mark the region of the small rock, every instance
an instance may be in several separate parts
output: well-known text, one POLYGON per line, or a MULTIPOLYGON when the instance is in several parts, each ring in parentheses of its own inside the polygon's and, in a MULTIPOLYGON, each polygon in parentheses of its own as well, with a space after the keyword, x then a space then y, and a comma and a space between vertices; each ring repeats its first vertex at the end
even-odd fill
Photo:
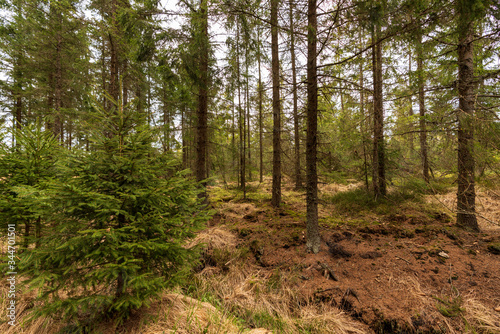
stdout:
POLYGON ((495 311, 500 312, 500 306, 496 308, 495 307, 495 311))
POLYGON ((439 252, 438 255, 441 257, 448 259, 449 257, 449 255, 445 252, 441 251, 443 252, 439 252))

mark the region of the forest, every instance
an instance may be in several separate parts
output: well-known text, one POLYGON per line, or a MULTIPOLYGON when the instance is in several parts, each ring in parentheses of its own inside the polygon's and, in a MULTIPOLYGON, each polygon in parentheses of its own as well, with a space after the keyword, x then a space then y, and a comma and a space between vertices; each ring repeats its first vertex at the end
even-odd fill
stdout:
POLYGON ((500 3, 495 0, 174 0, 0 0, 0 233, 2 280, 0 284, 0 333, 211 333, 355 333, 500 333, 500 3))

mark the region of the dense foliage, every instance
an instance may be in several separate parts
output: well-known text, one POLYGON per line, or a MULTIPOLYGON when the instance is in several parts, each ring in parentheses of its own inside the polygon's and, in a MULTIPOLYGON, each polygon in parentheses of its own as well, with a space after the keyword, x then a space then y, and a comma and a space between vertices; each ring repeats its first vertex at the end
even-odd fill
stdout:
MULTIPOLYGON (((45 186, 45 195, 35 194, 36 199, 27 202, 27 190, 15 194, 14 198, 22 198, 24 204, 39 209, 34 213, 25 209, 19 216, 31 220, 35 213, 44 216, 45 226, 35 249, 26 250, 21 256, 20 269, 29 279, 24 284, 38 291, 38 300, 44 302, 35 314, 58 315, 81 326, 91 325, 94 316, 112 316, 118 320, 125 318, 131 310, 140 308, 167 287, 177 284, 195 261, 195 250, 183 247, 184 241, 206 221, 207 213, 199 203, 197 185, 185 177, 185 173, 178 169, 178 162, 170 156, 158 154, 154 147, 155 133, 145 127, 144 117, 128 107, 119 106, 107 112, 96 104, 90 118, 101 127, 89 129, 90 152, 71 151, 54 173, 58 176, 45 186)), ((50 172, 50 153, 45 151, 44 166, 39 165, 36 159, 30 162, 34 169, 24 172, 25 178, 19 181, 32 186, 39 180, 29 181, 31 177, 50 172)), ((37 129, 22 132, 29 142, 53 136, 37 129)), ((31 157, 39 152, 39 147, 28 147, 23 150, 31 157)), ((6 186, 14 192, 19 188, 6 186)), ((19 152, 17 160, 24 156, 19 152)), ((16 172, 11 168, 8 173, 16 172)), ((46 145, 52 144, 48 139, 46 145)))

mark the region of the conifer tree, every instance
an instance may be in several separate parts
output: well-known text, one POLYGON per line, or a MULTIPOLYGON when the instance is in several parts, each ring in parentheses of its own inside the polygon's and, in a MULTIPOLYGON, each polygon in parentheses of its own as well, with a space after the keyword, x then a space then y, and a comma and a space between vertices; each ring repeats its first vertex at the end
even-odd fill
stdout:
POLYGON ((4 181, 0 182, 0 220, 2 228, 6 227, 8 223, 16 223, 18 231, 24 229, 22 246, 26 250, 34 241, 36 246, 40 246, 40 238, 42 231, 42 220, 44 203, 48 182, 55 177, 57 163, 59 155, 57 140, 50 132, 44 131, 40 122, 35 124, 23 126, 14 130, 16 139, 16 147, 3 146, 0 152, 0 178, 4 181), (31 232, 34 226, 36 233, 31 232))
POLYGON ((89 153, 76 153, 71 155, 64 171, 64 180, 53 185, 52 220, 50 232, 43 239, 42 247, 27 254, 22 260, 22 270, 29 279, 26 284, 40 291, 38 301, 42 302, 34 315, 57 314, 81 328, 90 326, 93 320, 92 316, 106 315, 120 321, 127 317, 130 311, 145 305, 163 289, 178 282, 188 265, 194 262, 194 250, 184 248, 183 243, 208 217, 201 209, 197 194, 196 185, 177 170, 178 162, 165 155, 158 154, 153 146, 155 135, 147 126, 144 115, 133 111, 133 106, 123 106, 118 102, 115 108, 108 110, 95 101, 93 117, 94 124, 100 124, 99 129, 89 130, 92 149, 89 153))

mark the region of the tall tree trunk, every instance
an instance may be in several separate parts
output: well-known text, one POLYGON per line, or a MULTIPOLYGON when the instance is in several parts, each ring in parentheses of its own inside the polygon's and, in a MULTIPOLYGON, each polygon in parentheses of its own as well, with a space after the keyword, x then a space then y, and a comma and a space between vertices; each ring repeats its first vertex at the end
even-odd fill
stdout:
MULTIPOLYGON (((200 182, 206 179, 207 175, 206 171, 207 165, 207 140, 208 130, 207 126, 208 116, 208 61, 209 54, 208 37, 208 23, 207 0, 200 0, 200 24, 202 37, 200 46, 201 50, 199 62, 199 68, 200 78, 198 96, 197 125, 197 154, 196 173, 197 181, 200 182)), ((204 188, 200 196, 206 198, 206 192, 204 188)), ((202 186, 206 186, 205 182, 202 186)))
MULTIPOLYGON (((46 131, 51 131, 54 133, 53 125, 53 121, 52 121, 50 116, 53 114, 54 110, 54 97, 53 90, 49 89, 47 96, 47 115, 50 117, 47 117, 46 124, 46 131)), ((54 85, 54 76, 52 71, 50 71, 48 75, 48 81, 49 87, 53 87, 54 85)))
POLYGON ((293 110, 294 132, 294 147, 295 163, 294 167, 295 171, 295 189, 301 189, 302 187, 301 171, 300 160, 300 133, 299 129, 298 106, 297 84, 296 75, 296 66, 295 43, 295 36, 294 32, 295 26, 294 21, 293 0, 289 0, 289 5, 290 27, 290 39, 291 47, 290 51, 291 55, 292 77, 293 103, 293 110))
POLYGON ((373 36, 374 43, 372 56, 373 66, 373 71, 374 93, 373 97, 374 121, 373 163, 373 185, 375 198, 386 195, 385 162, 385 152, 383 130, 383 99, 382 84, 383 80, 382 75, 382 42, 379 40, 380 28, 381 27, 377 26, 373 36))
POLYGON ((251 139, 250 116, 250 106, 249 79, 248 50, 248 45, 247 43, 245 54, 245 58, 246 70, 245 68, 246 76, 246 119, 247 123, 246 130, 247 151, 248 157, 248 179, 250 183, 252 180, 252 175, 251 171, 252 167, 251 152, 251 139))
MULTIPOLYGON (((359 68, 359 75, 360 97, 360 108, 361 120, 360 133, 362 140, 363 157, 364 159, 363 165, 363 169, 365 184, 367 190, 369 189, 368 172, 368 159, 366 149, 366 142, 365 138, 366 136, 367 130, 365 126, 366 122, 365 115, 365 104, 364 79, 363 60, 361 57, 359 68)), ((360 31, 359 38, 359 45, 361 46, 362 39, 361 34, 362 36, 362 31, 360 31)))
POLYGON ((475 213, 475 182, 474 178, 475 168, 475 163, 473 153, 473 128, 474 106, 475 99, 474 92, 473 41, 474 37, 473 22, 472 15, 466 5, 467 1, 458 1, 459 25, 458 64, 459 69, 458 76, 459 110, 457 114, 458 122, 458 181, 457 204, 457 224, 467 229, 475 231, 480 231, 475 213))
POLYGON ((170 129, 170 118, 169 105, 167 99, 167 91, 165 83, 162 88, 163 96, 163 133, 164 141, 163 147, 164 153, 170 151, 170 136, 171 138, 170 129))
POLYGON ((56 60, 55 83, 55 95, 54 93, 55 111, 54 134, 62 144, 64 140, 63 125, 61 111, 62 113, 62 75, 61 52, 61 45, 60 40, 58 37, 56 52, 56 60))
POLYGON ((261 65, 260 42, 260 30, 258 30, 258 42, 257 40, 258 48, 257 58, 258 62, 258 95, 259 129, 259 163, 260 161, 259 170, 259 179, 262 184, 263 180, 263 118, 263 89, 261 77, 261 65))
POLYGON ((129 86, 128 75, 127 70, 128 72, 128 60, 124 59, 121 73, 122 73, 122 100, 122 105, 124 106, 128 104, 128 98, 129 86))
POLYGON ((63 87, 62 68, 62 37, 61 33, 62 25, 62 15, 59 9, 55 8, 55 6, 51 6, 51 12, 56 12, 52 14, 54 14, 56 22, 56 39, 55 60, 54 93, 54 109, 55 113, 54 126, 54 136, 56 136, 61 144, 64 145, 63 120, 62 122, 62 98, 63 87))
POLYGON ((237 180, 239 180, 239 171, 237 162, 235 140, 235 107, 235 101, 234 84, 231 84, 232 90, 231 88, 232 95, 231 93, 232 109, 232 116, 231 137, 231 142, 232 166, 232 170, 236 176, 237 180), (236 171, 235 168, 235 164, 236 166, 236 171))
POLYGON ((16 120, 15 125, 16 129, 21 129, 22 125, 22 99, 21 94, 20 92, 16 92, 15 107, 15 118, 16 120))
POLYGON ((273 87, 272 91, 273 107, 273 170, 272 193, 272 198, 271 203, 273 207, 279 207, 281 202, 281 125, 280 96, 279 91, 280 87, 279 68, 278 32, 278 10, 279 0, 271 0, 271 36, 272 58, 272 79, 273 87))
POLYGON ((422 34, 423 33, 419 32, 417 43, 417 65, 418 87, 419 109, 420 141, 420 152, 422 164, 422 169, 423 177, 426 183, 429 183, 429 169, 427 148, 427 127, 425 115, 426 115, 425 104, 425 97, 424 88, 425 84, 423 62, 423 53, 422 38, 422 34))
MULTIPOLYGON (((22 108, 23 110, 22 95, 21 73, 20 66, 20 56, 18 56, 14 65, 14 87, 13 91, 14 105, 14 110, 13 115, 15 119, 15 123, 14 125, 15 129, 20 130, 22 126, 22 108)), ((17 139, 14 134, 14 139, 16 139, 16 146, 17 144, 17 139)))
MULTIPOLYGON (((103 34, 101 44, 101 89, 103 92, 107 90, 106 81, 106 48, 105 37, 103 34)), ((108 111, 108 101, 104 94, 102 94, 102 104, 106 111, 107 109, 108 111)), ((104 16, 104 11, 102 8, 101 13, 101 15, 104 16)))
POLYGON ((414 112, 413 105, 413 101, 411 85, 411 77, 410 75, 412 71, 412 58, 411 49, 408 54, 408 65, 409 63, 408 70, 408 85, 410 93, 409 96, 409 116, 411 121, 408 128, 409 134, 409 154, 408 156, 410 160, 411 161, 412 156, 415 149, 414 145, 413 120, 414 112))
POLYGON ((245 140, 246 135, 245 126, 245 113, 241 105, 241 94, 240 75, 241 77, 240 68, 240 61, 239 42, 240 44, 239 36, 240 38, 239 29, 239 23, 237 23, 237 42, 236 40, 237 48, 237 79, 238 93, 238 97, 239 133, 240 163, 240 186, 243 192, 243 198, 246 198, 246 144, 245 140))
POLYGON ((318 215, 318 200, 317 177, 317 109, 318 105, 317 88, 317 18, 316 10, 317 0, 308 0, 308 43, 307 66, 307 96, 308 100, 307 113, 306 163, 307 174, 306 179, 306 197, 307 207, 306 220, 307 236, 306 247, 309 252, 318 253, 321 245, 321 240, 319 232, 318 215))
POLYGON ((181 109, 181 131, 182 151, 182 165, 183 169, 187 169, 188 167, 188 157, 187 140, 186 138, 187 134, 185 117, 186 119, 186 107, 185 103, 183 103, 181 109))
MULTIPOLYGON (((118 45, 117 41, 112 32, 109 36, 110 52, 110 79, 109 92, 111 97, 116 101, 118 101, 119 95, 119 89, 118 85, 119 77, 118 79, 119 74, 118 57, 118 45)), ((110 105, 111 109, 116 106, 110 105)))

